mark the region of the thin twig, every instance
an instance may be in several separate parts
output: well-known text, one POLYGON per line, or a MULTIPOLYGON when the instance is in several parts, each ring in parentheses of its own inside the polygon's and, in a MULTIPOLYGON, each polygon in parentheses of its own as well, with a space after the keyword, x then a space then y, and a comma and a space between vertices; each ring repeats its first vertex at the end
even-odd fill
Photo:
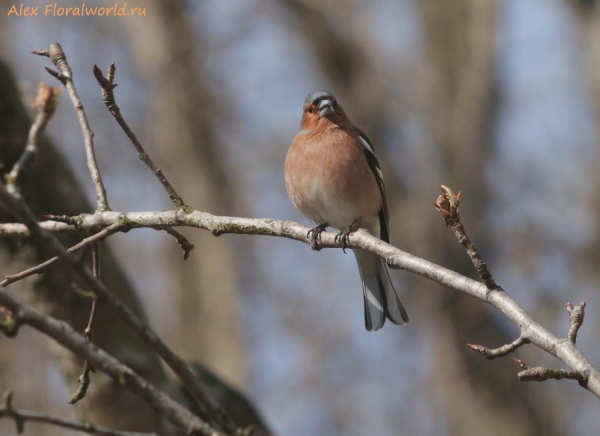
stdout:
POLYGON ((113 83, 114 77, 116 70, 115 64, 111 63, 105 78, 102 74, 102 71, 94 64, 93 72, 102 90, 102 98, 106 106, 133 144, 138 154, 138 156, 153 172, 166 191, 169 197, 176 207, 181 207, 185 206, 184 200, 180 197, 161 170, 152 160, 146 152, 134 133, 125 121, 115 100, 113 90, 117 85, 113 83))
POLYGON ((36 115, 34 121, 29 130, 26 147, 20 157, 9 172, 5 176, 6 187, 10 193, 15 192, 18 178, 20 173, 33 159, 38 149, 38 143, 39 137, 44 130, 48 122, 55 112, 58 102, 58 97, 60 94, 60 89, 41 83, 38 86, 37 95, 35 103, 36 115))
POLYGON ((469 239, 463 225, 460 220, 459 212, 459 204, 460 192, 454 194, 451 189, 443 185, 441 187, 443 194, 439 196, 434 206, 439 210, 446 225, 452 229, 459 241, 466 249, 468 254, 471 259, 473 264, 481 279, 488 289, 493 290, 498 287, 489 271, 485 262, 480 257, 473 242, 469 239))
MULTIPOLYGON (((51 233, 47 232, 40 227, 33 214, 20 197, 10 195, 4 185, 0 182, 0 201, 26 225, 33 238, 45 248, 54 253, 73 271, 82 278, 87 287, 96 294, 97 298, 113 308, 144 342, 157 352, 163 360, 182 380, 195 398, 204 417, 214 425, 231 434, 236 434, 237 426, 221 407, 210 398, 201 382, 191 370, 187 363, 173 352, 150 327, 145 324, 134 312, 105 287, 103 283, 95 278, 88 268, 82 268, 72 253, 67 252, 59 241, 51 233)), ((122 215, 118 222, 129 225, 129 221, 122 215)))
POLYGON ((582 371, 546 368, 542 367, 532 367, 517 358, 512 359, 524 370, 518 373, 519 380, 523 382, 532 381, 542 382, 551 379, 557 379, 555 380, 568 379, 577 380, 581 386, 585 387, 587 383, 589 375, 588 371, 582 371))
POLYGON ((493 360, 494 358, 501 357, 505 356, 514 351, 521 346, 530 342, 521 336, 517 339, 509 344, 493 349, 487 348, 483 346, 479 345, 471 344, 466 344, 469 348, 475 351, 485 355, 489 360, 493 360))
MULTIPOLYGON (((162 230, 171 235, 175 238, 182 249, 184 253, 183 257, 186 261, 189 256, 191 251, 195 248, 193 243, 188 240, 187 237, 172 227, 166 225, 162 230)), ((159 230, 161 229, 156 229, 159 230)))
MULTIPOLYGON (((89 374, 90 371, 95 372, 95 370, 88 360, 85 360, 82 373, 78 380, 80 384, 79 388, 73 395, 68 402, 70 404, 74 404, 84 398, 87 392, 91 380, 89 374)), ((95 325, 97 306, 98 301, 95 297, 92 301, 92 305, 88 324, 84 332, 86 338, 89 342, 93 342, 93 334, 95 325)), ((94 277, 99 278, 100 274, 99 243, 95 243, 92 247, 92 268, 94 277)))
POLYGON ((160 436, 156 433, 149 433, 122 431, 92 424, 67 419, 42 413, 15 409, 12 406, 12 392, 9 391, 4 394, 4 403, 0 410, 0 419, 5 418, 10 418, 14 420, 17 427, 17 433, 21 433, 24 429, 25 422, 34 422, 48 424, 63 428, 82 432, 99 436, 160 436))
POLYGON ((96 193, 97 211, 110 211, 105 188, 103 184, 96 160, 93 138, 94 134, 91 129, 81 101, 76 90, 73 80, 73 74, 71 69, 67 62, 66 56, 61 46, 57 43, 52 43, 47 52, 43 51, 36 53, 45 56, 49 56, 54 65, 58 68, 59 72, 57 73, 49 69, 48 72, 61 81, 67 90, 79 120, 83 134, 87 158, 87 163, 94 185, 96 193))
MULTIPOLYGON (((0 286, 7 286, 13 283, 35 274, 39 274, 43 272, 60 261, 60 257, 56 256, 36 266, 16 274, 8 276, 0 283, 0 286)), ((79 243, 69 248, 67 251, 74 252, 82 248, 86 247, 90 244, 101 241, 109 236, 122 230, 123 227, 121 223, 117 222, 95 234, 83 240, 79 243)))
POLYGON ((567 301, 566 306, 569 314, 570 326, 567 337, 574 345, 576 342, 577 334, 584 321, 586 303, 584 302, 575 307, 567 301))

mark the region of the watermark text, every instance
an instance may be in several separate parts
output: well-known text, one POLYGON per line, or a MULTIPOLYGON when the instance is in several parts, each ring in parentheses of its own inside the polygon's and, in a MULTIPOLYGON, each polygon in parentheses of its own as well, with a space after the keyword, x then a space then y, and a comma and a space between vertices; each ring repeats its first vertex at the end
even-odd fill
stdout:
POLYGON ((73 7, 61 7, 57 3, 47 4, 43 7, 33 7, 27 6, 23 3, 11 5, 6 16, 25 17, 37 16, 66 17, 93 16, 108 16, 113 17, 120 16, 146 16, 146 7, 127 7, 127 2, 120 5, 117 3, 110 7, 91 7, 87 6, 83 2, 81 6, 73 7))

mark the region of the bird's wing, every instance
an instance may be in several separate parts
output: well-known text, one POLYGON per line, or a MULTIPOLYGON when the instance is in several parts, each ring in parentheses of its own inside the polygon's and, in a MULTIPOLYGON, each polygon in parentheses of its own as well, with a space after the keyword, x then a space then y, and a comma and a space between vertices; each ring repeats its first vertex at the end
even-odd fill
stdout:
POLYGON ((390 243, 389 228, 390 228, 388 207, 383 179, 382 172, 373 147, 370 141, 364 132, 363 132, 358 128, 354 126, 355 131, 358 133, 363 148, 364 154, 371 169, 375 177, 381 194, 383 207, 379 214, 380 224, 380 233, 379 238, 384 241, 390 243))

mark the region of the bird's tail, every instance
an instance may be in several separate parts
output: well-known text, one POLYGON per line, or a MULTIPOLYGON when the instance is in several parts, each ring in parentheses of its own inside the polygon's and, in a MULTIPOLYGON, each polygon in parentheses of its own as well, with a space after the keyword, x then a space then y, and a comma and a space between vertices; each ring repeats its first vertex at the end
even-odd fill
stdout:
POLYGON ((408 322, 408 316, 399 299, 390 279, 386 266, 381 258, 368 252, 361 250, 353 250, 357 260, 361 276, 363 286, 365 310, 365 326, 368 331, 375 331, 381 328, 384 324, 386 317, 395 324, 402 325, 408 322))

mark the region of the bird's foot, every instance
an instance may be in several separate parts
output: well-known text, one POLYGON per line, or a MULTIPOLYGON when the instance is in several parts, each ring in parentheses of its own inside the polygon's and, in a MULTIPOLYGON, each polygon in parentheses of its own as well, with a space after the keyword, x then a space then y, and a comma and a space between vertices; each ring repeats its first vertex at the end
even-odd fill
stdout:
POLYGON ((319 251, 321 242, 321 234, 329 225, 328 223, 324 223, 315 227, 307 232, 307 236, 311 241, 311 248, 314 250, 319 251))
POLYGON ((349 226, 335 236, 334 242, 340 244, 342 248, 344 253, 346 253, 345 250, 349 245, 350 243, 350 234, 352 231, 351 226, 349 226))

